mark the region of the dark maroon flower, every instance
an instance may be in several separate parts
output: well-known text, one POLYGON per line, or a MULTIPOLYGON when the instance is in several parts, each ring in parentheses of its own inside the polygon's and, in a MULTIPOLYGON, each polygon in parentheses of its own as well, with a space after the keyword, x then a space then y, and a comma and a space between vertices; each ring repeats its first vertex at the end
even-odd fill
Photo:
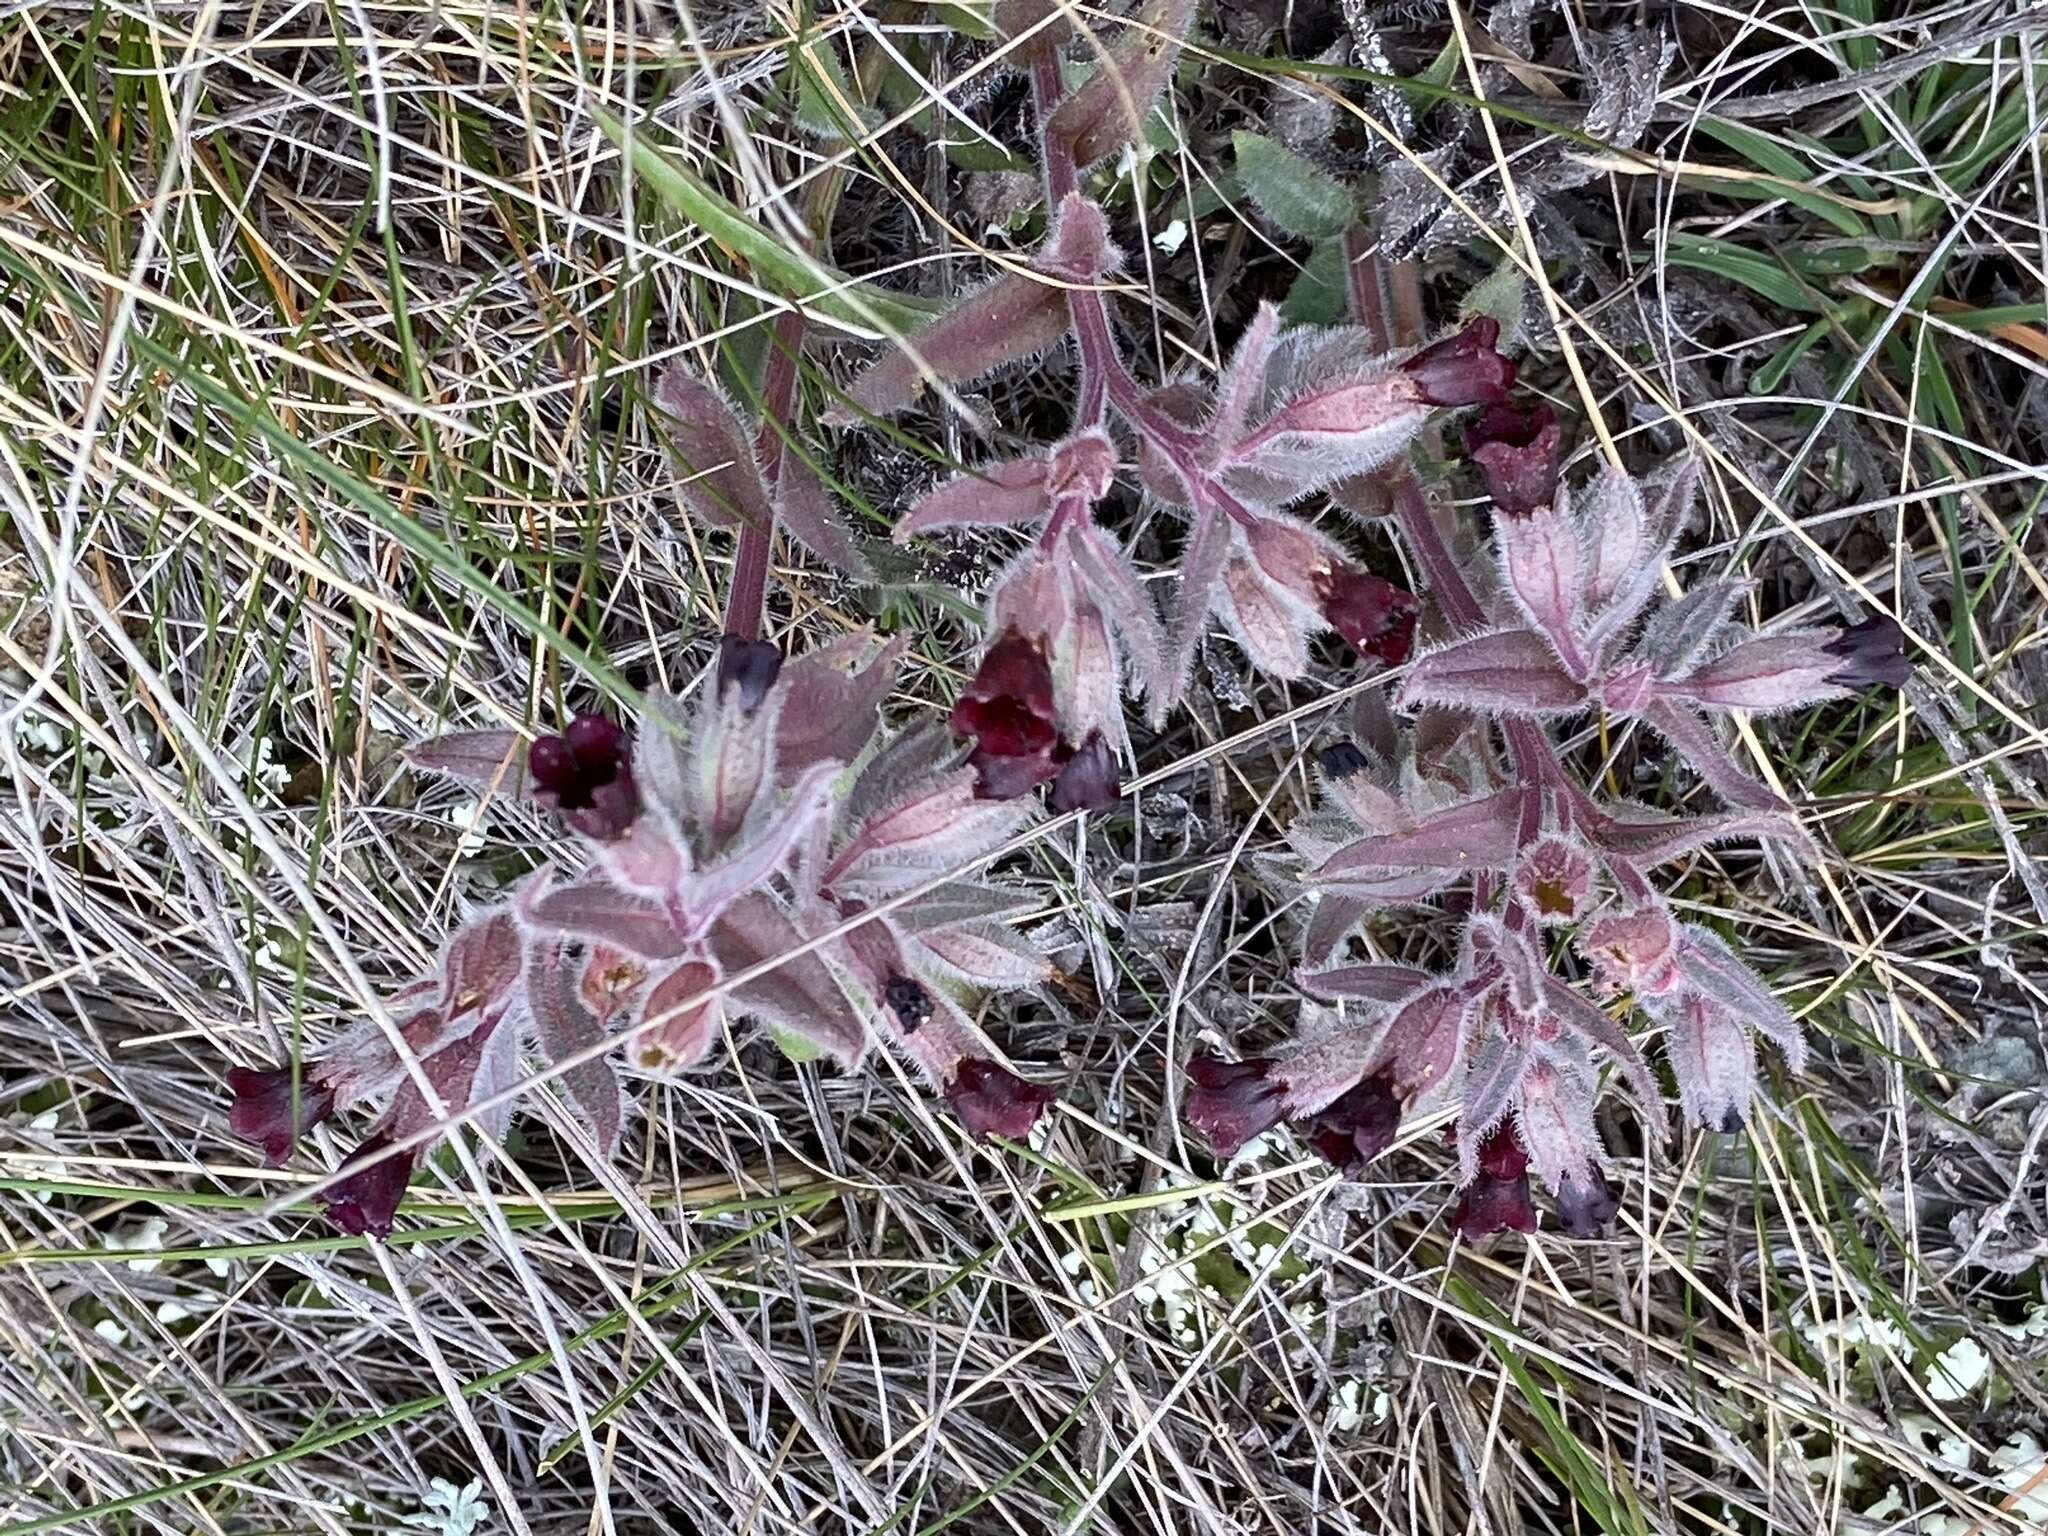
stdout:
POLYGON ((377 1131, 365 1140, 347 1160, 344 1170, 351 1170, 324 1193, 329 1220, 339 1231, 352 1236, 387 1237, 417 1161, 417 1147, 387 1155, 392 1139, 388 1132, 377 1131))
POLYGON ((1284 1112, 1282 1087, 1269 1079, 1274 1062, 1264 1057, 1229 1063, 1215 1057, 1199 1055, 1189 1060, 1186 1074, 1195 1086, 1186 1097, 1183 1111, 1185 1119, 1203 1133, 1219 1158, 1231 1158, 1247 1143, 1279 1122, 1284 1112))
POLYGON ((1844 688, 1859 688, 1877 685, 1902 688, 1912 675, 1912 664, 1906 653, 1904 633, 1895 621, 1880 614, 1843 629, 1822 648, 1842 663, 1827 680, 1844 688))
POLYGON ((576 715, 562 735, 537 738, 529 750, 528 769, 536 787, 535 799, 559 810, 572 827, 590 837, 609 840, 623 835, 639 814, 639 800, 630 769, 630 736, 619 724, 598 713, 576 715))
POLYGON ((995 1062, 973 1056, 962 1060, 944 1089, 945 1096, 965 1128, 978 1141, 999 1135, 1018 1142, 1026 1139, 1046 1108, 1056 1100, 1052 1090, 1024 1080, 995 1062))
POLYGON ((1412 594, 1379 577, 1347 566, 1337 566, 1321 583, 1321 606, 1325 618, 1362 657, 1375 658, 1392 667, 1408 659, 1420 605, 1412 594))
POLYGON ((736 634, 728 633, 721 636, 717 684, 721 697, 731 688, 738 688, 742 710, 750 714, 760 706, 777 679, 783 660, 780 651, 770 642, 746 639, 736 634))
POLYGON ((1561 1228, 1566 1234, 1587 1239, 1601 1235, 1613 1221, 1620 1207, 1620 1197, 1598 1168, 1591 1168, 1583 1179, 1566 1175, 1557 1190, 1556 1206, 1561 1228))
POLYGON ((1459 1233, 1468 1240, 1475 1240, 1507 1230, 1528 1233, 1536 1230, 1537 1218, 1530 1191, 1527 1156, 1511 1127, 1504 1124, 1487 1135, 1479 1149, 1477 1178, 1461 1192, 1453 1219, 1459 1233))
POLYGON ((1553 410, 1541 402, 1525 412, 1507 404, 1488 406, 1463 433, 1468 456, 1480 467, 1498 515, 1521 518, 1553 504, 1558 490, 1561 435, 1553 410))
POLYGON ((1003 633, 985 655, 977 673, 953 709, 949 723, 955 734, 976 740, 972 761, 979 774, 979 792, 987 799, 1017 798, 1055 775, 1058 741, 1050 666, 1041 647, 1012 628, 1003 633))
POLYGON ((1052 808, 1061 813, 1080 810, 1099 811, 1114 807, 1122 797, 1116 758, 1100 732, 1096 732, 1078 749, 1071 754, 1059 770, 1050 796, 1052 808))
POLYGON ((1367 1077, 1314 1116, 1305 1128, 1306 1138, 1317 1154, 1347 1176, 1354 1176, 1391 1144, 1398 1130, 1402 1110, 1389 1073, 1367 1077))
POLYGON ((282 1166, 299 1136, 332 1115, 336 1099, 332 1088, 311 1070, 258 1070, 236 1067, 227 1072, 227 1083, 234 1097, 229 1116, 229 1128, 235 1136, 262 1147, 268 1167, 282 1166))
POLYGON ((898 975, 891 977, 884 985, 884 999, 905 1034, 913 1033, 930 1018, 934 1010, 934 1004, 926 988, 909 976, 898 975))
POLYGON ((1440 407, 1499 404, 1506 400, 1516 378, 1517 364, 1495 350, 1500 331, 1498 321, 1484 316, 1471 320, 1462 330, 1418 351, 1400 366, 1415 383, 1420 398, 1427 404, 1440 407))

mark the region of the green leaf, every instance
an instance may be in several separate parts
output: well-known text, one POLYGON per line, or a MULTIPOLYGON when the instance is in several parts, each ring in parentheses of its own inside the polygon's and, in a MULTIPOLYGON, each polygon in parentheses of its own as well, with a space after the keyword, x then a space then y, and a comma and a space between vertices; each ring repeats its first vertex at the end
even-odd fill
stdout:
POLYGON ((1523 320, 1526 279, 1521 269, 1511 259, 1503 258, 1491 273, 1468 291, 1459 309, 1460 321, 1480 317, 1493 318, 1501 329, 1500 347, 1506 348, 1519 339, 1523 320))
POLYGON ((1784 248, 1782 254, 1786 263, 1802 275, 1813 277, 1839 276, 1863 272, 1884 264, 1887 257, 1864 246, 1830 245, 1817 247, 1795 246, 1784 248))
POLYGON ((791 50, 790 67, 796 77, 796 118, 802 129, 828 142, 843 143, 853 136, 853 131, 870 129, 882 120, 873 109, 861 105, 838 56, 828 45, 813 41, 791 50))
MULTIPOLYGON (((1768 184, 1710 181, 1714 190, 1726 196, 1756 200, 1782 199, 1819 216, 1851 238, 1871 239, 1871 232, 1863 219, 1836 199, 1809 188, 1816 175, 1814 168, 1790 149, 1758 131, 1736 123, 1710 118, 1700 121, 1700 133, 1734 151, 1775 180, 1768 184)), ((1706 181, 1710 178, 1687 178, 1706 181)))
POLYGON ((1831 321, 1823 319, 1812 322, 1791 342, 1781 349, 1761 367, 1750 380, 1749 387, 1752 394, 1767 395, 1776 391, 1793 368, 1803 356, 1832 333, 1831 321))
POLYGON ((1345 244, 1340 237, 1318 240, 1281 303, 1281 318, 1293 325, 1328 325, 1343 322, 1347 311, 1345 244))
POLYGON ((776 1045, 789 1060, 799 1064, 814 1061, 821 1057, 822 1051, 818 1046, 800 1036, 786 1030, 771 1027, 770 1033, 776 1045))
POLYGON ((915 331, 937 314, 939 307, 854 280, 791 248, 677 164, 644 135, 636 132, 629 141, 624 124, 595 106, 591 110, 604 133, 629 157, 633 170, 671 208, 717 242, 742 257, 762 286, 779 289, 807 302, 819 312, 856 327, 897 336, 915 331))
POLYGON ((960 34, 981 41, 992 41, 996 35, 991 21, 989 0, 929 0, 933 14, 931 19, 950 26, 960 34))
POLYGON ((1292 237, 1321 241, 1338 236, 1356 217, 1356 204, 1350 191, 1333 176, 1274 140, 1258 134, 1240 130, 1233 133, 1237 177, 1246 194, 1273 224, 1292 237))
POLYGON ((1779 307, 1810 314, 1823 312, 1825 305, 1777 261, 1729 242, 1705 237, 1673 237, 1668 243, 1668 258, 1672 264, 1717 275, 1757 293, 1779 307))

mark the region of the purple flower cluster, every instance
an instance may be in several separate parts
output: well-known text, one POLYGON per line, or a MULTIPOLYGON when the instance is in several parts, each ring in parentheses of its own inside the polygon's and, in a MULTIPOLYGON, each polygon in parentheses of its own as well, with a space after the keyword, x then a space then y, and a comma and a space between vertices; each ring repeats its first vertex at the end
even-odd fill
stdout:
MULTIPOLYGON (((953 881, 948 910, 877 916, 845 933, 846 924, 923 881, 940 858, 972 858, 1014 836, 1030 810, 977 794, 978 773, 935 728, 898 734, 868 753, 901 650, 856 636, 785 665, 762 643, 728 640, 693 715, 672 699, 653 699, 633 732, 591 713, 531 745, 519 791, 554 810, 584 839, 591 866, 576 876, 542 868, 504 906, 477 917, 454 935, 435 974, 409 986, 328 1053, 297 1070, 232 1070, 229 1130, 281 1164, 301 1134, 365 1099, 387 1106, 324 1193, 330 1219, 342 1232, 380 1237, 389 1233, 419 1158, 455 1114, 477 1113, 492 1131, 505 1123, 496 1103, 530 1050, 561 1068, 561 1084, 602 1151, 617 1141, 624 1119, 621 1085, 604 1052, 622 1038, 643 1071, 685 1070, 704 1059, 728 1019, 751 1019, 797 1037, 849 1068, 878 1040, 902 1050, 975 1138, 1027 1136, 1055 1096, 1005 1067, 962 1006, 969 991, 1033 987, 1047 979, 1047 961, 1007 923, 1021 898, 995 882, 953 881), (864 764, 843 796, 833 786, 856 757, 864 764)), ((502 733, 466 733, 424 745, 414 761, 482 784, 500 781, 515 744, 502 733)))
MULTIPOLYGON (((1650 609, 1695 483, 1687 466, 1650 488, 1613 469, 1574 491, 1560 480, 1560 428, 1549 409, 1488 400, 1463 436, 1493 500, 1499 577, 1489 588, 1465 580, 1438 545, 1430 549, 1445 583, 1438 595, 1464 632, 1422 653, 1409 668, 1398 699, 1434 722, 1427 747, 1417 731, 1384 733, 1377 752, 1345 740, 1320 758, 1327 809, 1292 828, 1301 891, 1314 900, 1300 985, 1342 1013, 1308 1010, 1297 1048, 1271 1060, 1190 1062, 1186 1117, 1227 1158, 1250 1137, 1286 1120, 1332 1165, 1353 1172, 1389 1146, 1406 1111, 1447 1106, 1479 1133, 1459 1140, 1462 1192, 1454 1222, 1467 1237, 1535 1229, 1531 1176, 1552 1192, 1561 1229, 1576 1236, 1603 1230, 1620 1208, 1593 1113, 1600 1058, 1613 1063, 1652 1135, 1664 1121, 1658 1082, 1624 1025, 1631 1004, 1660 1027, 1685 1118, 1713 1132, 1739 1131, 1756 1087, 1755 1036, 1771 1040, 1795 1072, 1803 1063, 1802 1031, 1773 992, 1716 934, 1680 921, 1649 879, 1657 864, 1737 835, 1806 843, 1792 812, 1726 757, 1704 717, 1721 711, 1799 708, 1907 675, 1903 639, 1890 620, 1755 635, 1734 619, 1740 584, 1713 581, 1650 609), (1668 818, 1639 805, 1597 802, 1542 733, 1542 722, 1596 707, 1645 721, 1693 764, 1731 806, 1727 812, 1668 818), (1351 936, 1371 910, 1441 898, 1464 918, 1454 966, 1440 974, 1341 960, 1351 936), (1608 1007, 1553 970, 1554 930, 1608 1007)), ((1429 374, 1476 367, 1482 385, 1499 378, 1462 345, 1439 352, 1429 374)), ((1426 514, 1403 521, 1410 538, 1436 539, 1426 514)))
POLYGON ((1216 375, 1140 383, 1117 344, 1109 296, 1125 260, 1082 174, 1128 141, 1171 79, 1195 0, 1157 0, 1107 47, 1045 0, 1000 0, 990 20, 1032 78, 1050 221, 1043 243, 860 372, 827 422, 881 418, 1071 339, 1078 364, 1073 419, 1057 441, 946 479, 900 511, 897 542, 961 527, 1015 530, 1019 549, 990 585, 978 658, 944 722, 891 731, 880 720, 905 646, 857 634, 790 660, 759 635, 777 533, 856 584, 877 571, 805 453, 788 451, 804 325, 795 311, 779 319, 755 418, 690 369, 671 369, 656 395, 684 506, 703 528, 735 539, 733 588, 715 666, 691 701, 652 696, 628 726, 591 712, 524 747, 513 732, 464 732, 423 744, 414 763, 553 810, 576 839, 571 867, 543 866, 504 903, 461 924, 435 967, 316 1059, 288 1069, 230 1071, 229 1129, 278 1165, 305 1134, 368 1101, 382 1108, 323 1195, 340 1231, 388 1235, 422 1154, 458 1115, 497 1135, 527 1055, 546 1061, 600 1153, 612 1150, 627 1119, 613 1045, 641 1072, 683 1071, 704 1062, 727 1027, 751 1021, 851 1069, 876 1045, 900 1053, 973 1139, 1026 1139, 1056 1099, 1011 1069, 974 1021, 982 998, 1044 986, 1051 966, 1015 923, 1031 896, 980 873, 1040 811, 1109 813, 1137 756, 1127 698, 1159 729, 1188 690, 1196 653, 1220 629, 1255 670, 1283 685, 1309 677, 1340 640, 1363 667, 1397 669, 1405 727, 1361 707, 1354 734, 1319 751, 1320 806, 1288 827, 1290 894, 1302 899, 1301 1030, 1288 1050, 1234 1061, 1205 1050, 1187 1063, 1183 1114, 1221 1159, 1285 1125, 1339 1175, 1361 1177, 1424 1112, 1455 1116, 1456 1232, 1469 1239, 1537 1230, 1539 1187, 1567 1235, 1599 1234, 1621 1206, 1593 1110, 1610 1065, 1655 1139, 1666 1105, 1629 1024, 1639 1015, 1659 1034, 1686 1120, 1720 1134, 1746 1124, 1762 1035, 1797 1070, 1803 1036, 1784 1004, 1720 936, 1682 919, 1651 881, 1657 866, 1735 836, 1810 846, 1791 810, 1729 757, 1716 718, 1805 707, 1910 677, 1905 636, 1889 618, 1758 631, 1740 618, 1748 586, 1715 578, 1667 600, 1660 588, 1696 486, 1689 464, 1643 480, 1613 468, 1568 485, 1562 425, 1549 405, 1521 401, 1498 319, 1477 315, 1421 346, 1392 347, 1366 294, 1377 269, 1351 274, 1360 324, 1304 328, 1259 305, 1216 375), (1680 817, 1594 794, 1545 731, 1592 712, 1641 725, 1697 771, 1726 809, 1680 817), (1492 559, 1483 574, 1459 566, 1408 460, 1450 411, 1491 504, 1492 559), (1457 924, 1435 972, 1358 955, 1369 916, 1392 907, 1434 909, 1457 924), (1123 496, 1161 508, 1178 556, 1156 581, 1141 579, 1116 528, 1123 496), (1315 524, 1330 500, 1394 527, 1430 602, 1388 578, 1401 564, 1315 524), (1086 35, 1092 74, 1070 94, 1062 60, 1086 35))

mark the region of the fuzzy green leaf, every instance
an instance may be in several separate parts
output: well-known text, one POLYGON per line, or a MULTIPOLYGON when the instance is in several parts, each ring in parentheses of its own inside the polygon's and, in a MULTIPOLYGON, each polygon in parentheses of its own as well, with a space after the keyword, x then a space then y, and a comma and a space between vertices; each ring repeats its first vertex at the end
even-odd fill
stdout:
POLYGON ((1237 177, 1246 194, 1270 221, 1288 235, 1307 240, 1326 240, 1340 235, 1356 216, 1355 198, 1341 182, 1303 157, 1264 135, 1238 130, 1233 135, 1237 177))

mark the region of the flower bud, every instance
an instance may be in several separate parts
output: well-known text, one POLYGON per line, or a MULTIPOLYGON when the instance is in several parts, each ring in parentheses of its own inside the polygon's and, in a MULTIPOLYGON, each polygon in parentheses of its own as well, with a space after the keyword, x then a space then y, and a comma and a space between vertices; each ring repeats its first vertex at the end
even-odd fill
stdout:
POLYGON ((1841 663, 1828 677, 1828 681, 1843 688, 1861 688, 1876 685, 1902 688, 1912 675, 1912 663, 1906 654, 1905 637, 1899 625, 1887 615, 1876 615, 1843 629, 1821 648, 1841 663))
POLYGON ((1027 1139, 1045 1109, 1056 1100, 1050 1089, 1022 1079, 999 1064, 985 1058, 969 1057, 962 1059, 944 1089, 945 1096, 965 1128, 977 1141, 1000 1135, 1015 1142, 1027 1139))
POLYGON ((366 1139, 345 1162, 346 1174, 323 1193, 329 1220, 342 1234, 387 1238, 418 1158, 419 1147, 412 1147, 393 1155, 386 1155, 394 1139, 390 1131, 378 1131, 366 1139))
POLYGON ((1421 400, 1436 407, 1504 404, 1517 375, 1517 363, 1496 351, 1500 330, 1499 321, 1483 316, 1472 319, 1461 331, 1421 349, 1401 364, 1401 371, 1411 379, 1421 400))
POLYGON ((720 638, 717 684, 721 699, 732 689, 737 689, 742 710, 750 716, 767 697, 779 674, 783 659, 779 650, 770 642, 750 640, 728 632, 720 638))
POLYGON ((950 715, 953 733, 975 739, 974 761, 983 798, 1008 799, 1022 795, 1054 776, 1057 769, 1054 756, 1058 741, 1051 669, 1042 647, 1012 628, 998 637, 950 715))
POLYGON ((1598 1167, 1589 1167, 1583 1174, 1566 1176, 1560 1183, 1556 1196, 1556 1206, 1561 1228, 1570 1236, 1584 1238, 1598 1237, 1609 1227, 1620 1208, 1620 1198, 1598 1167))
POLYGON ((1355 1176, 1394 1141, 1401 1120, 1401 1105, 1390 1074, 1383 1073, 1366 1077, 1311 1118, 1303 1131, 1311 1147, 1322 1158, 1347 1176, 1355 1176))
POLYGON ((1343 565, 1334 567, 1322 585, 1322 613, 1329 623, 1361 657, 1376 659, 1388 666, 1398 666, 1407 659, 1412 643, 1420 605, 1410 593, 1377 576, 1343 565))
POLYGON ((1497 515, 1517 519, 1554 504, 1559 484, 1560 430, 1550 406, 1540 403, 1525 412, 1505 404, 1487 407, 1463 433, 1468 456, 1481 468, 1497 515))
POLYGON ((622 727, 599 713, 576 715, 562 735, 536 738, 528 753, 528 773, 535 786, 534 799, 559 810, 574 829, 594 839, 607 840, 623 836, 639 814, 639 799, 630 768, 630 738, 622 727))
POLYGON ((1347 739, 1324 748, 1319 755, 1318 764, 1321 772, 1326 779, 1340 781, 1371 770, 1371 760, 1357 744, 1347 739))
POLYGON ((1052 809, 1056 812, 1107 810, 1115 806, 1122 796, 1116 758, 1102 734, 1096 731, 1069 756, 1057 774, 1051 795, 1052 809))
POLYGON ((234 1097, 228 1124, 234 1136, 262 1147, 267 1167, 282 1166, 300 1135, 330 1117, 337 1100, 333 1088, 314 1070, 256 1070, 237 1067, 229 1070, 226 1081, 234 1097))
POLYGON ((905 1035, 913 1033, 931 1017, 934 1010, 933 999, 923 986, 911 977, 899 974, 889 978, 884 985, 884 1001, 895 1017, 899 1027, 905 1035))
POLYGON ((1186 1074, 1194 1086, 1185 1099, 1183 1111, 1186 1120, 1205 1135, 1216 1155, 1225 1160, 1235 1156, 1244 1145, 1281 1121, 1285 1112, 1283 1084, 1271 1080, 1273 1061, 1261 1057, 1230 1063, 1212 1056, 1200 1055, 1190 1059, 1186 1074))
POLYGON ((1528 1177, 1528 1159, 1511 1127, 1505 1123, 1491 1131, 1479 1145, 1477 1177, 1461 1193, 1453 1218, 1458 1233, 1468 1240, 1476 1240, 1509 1230, 1530 1234, 1538 1225, 1528 1177))

